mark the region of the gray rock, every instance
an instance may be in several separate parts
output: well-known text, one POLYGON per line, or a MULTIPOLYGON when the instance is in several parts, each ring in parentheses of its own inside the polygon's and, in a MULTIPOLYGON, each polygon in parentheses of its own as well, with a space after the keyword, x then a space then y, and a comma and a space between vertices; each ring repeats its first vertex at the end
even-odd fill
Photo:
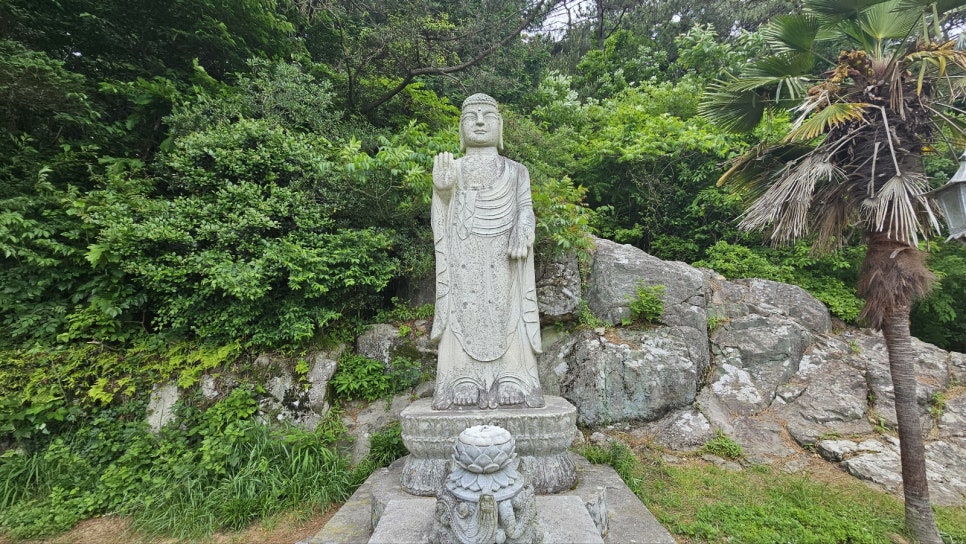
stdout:
POLYGON ((831 326, 831 317, 826 306, 807 291, 797 286, 761 279, 741 279, 733 282, 741 287, 742 298, 741 302, 748 305, 748 312, 764 315, 779 315, 788 317, 807 329, 816 333, 827 333, 831 326))
POLYGON ((399 415, 411 402, 409 395, 396 395, 389 402, 379 401, 364 406, 358 411, 346 411, 341 418, 353 440, 351 459, 352 464, 357 464, 363 460, 370 450, 370 439, 374 433, 383 429, 392 423, 399 421, 399 415))
POLYGON ((843 468, 850 474, 858 478, 875 484, 893 493, 897 492, 900 488, 902 481, 900 470, 900 458, 898 452, 890 448, 879 452, 861 454, 846 460, 842 464, 843 468))
POLYGON ((673 411, 659 420, 654 422, 645 423, 641 428, 645 435, 658 444, 666 448, 677 451, 688 451, 698 449, 714 436, 714 431, 708 419, 700 412, 692 407, 673 411))
POLYGON ((961 390, 957 393, 954 393, 947 397, 943 411, 938 424, 939 436, 946 438, 955 437, 966 438, 966 391, 961 390))
POLYGON ((888 448, 880 442, 872 439, 863 441, 860 443, 850 440, 838 439, 827 439, 825 440, 818 440, 815 444, 816 451, 826 460, 835 462, 839 462, 861 454, 874 454, 883 453, 888 448))
MULTIPOLYGON (((544 345, 543 351, 537 358, 539 378, 545 395, 561 396, 560 384, 566 377, 575 361, 574 352, 577 342, 576 337, 572 334, 549 334, 543 332, 544 345)), ((543 330, 553 333, 553 328, 548 327, 543 330)))
POLYGON ((337 368, 338 353, 318 353, 306 357, 309 367, 309 371, 306 376, 309 386, 306 392, 306 399, 310 408, 320 414, 324 413, 329 409, 326 400, 326 393, 328 384, 337 368))
POLYGON ((951 352, 949 359, 949 369, 950 379, 954 382, 961 384, 966 383, 966 354, 955 352, 951 352))
POLYGON ((573 358, 560 385, 562 396, 578 407, 578 422, 587 425, 600 425, 623 420, 656 420, 672 410, 691 404, 695 398, 698 380, 709 364, 704 343, 705 332, 688 327, 672 327, 641 331, 617 329, 607 336, 600 336, 592 331, 581 331, 577 335, 573 358))
POLYGON ((715 356, 716 366, 711 385, 712 390, 735 414, 756 414, 770 405, 781 385, 798 372, 799 364, 811 337, 806 329, 794 321, 775 316, 748 315, 736 318, 725 324, 715 336, 712 351, 715 356))
MULTIPOLYGON (((874 400, 872 409, 883 425, 893 429, 897 426, 895 410, 894 394, 886 346, 881 334, 865 334, 854 334, 854 344, 858 346, 857 356, 865 363, 866 375, 870 391, 874 400)), ((928 433, 932 425, 930 413, 930 403, 934 394, 943 390, 949 385, 949 353, 913 338, 913 348, 916 354, 917 404, 919 405, 921 424, 924 436, 928 433)))
POLYGON ((780 422, 770 418, 752 418, 743 416, 736 419, 733 423, 733 430, 729 436, 740 445, 745 459, 753 464, 772 465, 780 463, 782 459, 796 455, 799 451, 790 442, 780 422))
POLYGON ((707 330, 706 296, 710 293, 710 286, 706 284, 705 276, 700 270, 680 262, 666 262, 652 256, 633 246, 617 244, 608 240, 595 239, 596 249, 587 284, 586 300, 591 311, 609 324, 618 324, 633 317, 629 305, 629 299, 636 297, 638 283, 642 281, 651 286, 662 285, 666 288, 663 296, 664 310, 660 322, 671 326, 687 326, 702 331, 707 330))
POLYGON ((147 421, 153 432, 157 432, 174 418, 173 408, 175 404, 180 398, 180 394, 176 384, 169 383, 155 387, 151 394, 147 410, 147 421))
POLYGON ((403 341, 400 337, 400 333, 399 328, 389 324, 375 324, 369 326, 365 332, 356 339, 356 353, 364 356, 370 359, 381 361, 387 365, 391 362, 393 354, 398 347, 402 345, 403 341))
POLYGON ((932 441, 926 445, 927 472, 930 488, 930 499, 933 504, 945 506, 958 506, 963 504, 966 497, 966 474, 963 469, 966 465, 966 439, 960 438, 953 438, 941 441, 932 441))
POLYGON ((571 253, 563 256, 540 259, 536 263, 536 285, 538 305, 542 321, 552 322, 561 320, 572 316, 581 300, 582 292, 579 265, 576 254, 571 253))

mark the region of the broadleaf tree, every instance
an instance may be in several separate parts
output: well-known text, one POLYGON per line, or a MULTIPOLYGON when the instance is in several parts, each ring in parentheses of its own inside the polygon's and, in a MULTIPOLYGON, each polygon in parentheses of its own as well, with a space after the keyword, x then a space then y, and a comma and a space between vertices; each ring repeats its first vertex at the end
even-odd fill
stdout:
POLYGON ((868 248, 860 273, 858 291, 865 301, 861 316, 873 328, 882 331, 888 349, 898 422, 907 531, 920 542, 941 543, 930 505, 924 449, 916 399, 915 361, 908 320, 912 303, 929 291, 933 281, 917 242, 939 230, 935 209, 926 194, 930 187, 922 159, 942 134, 963 134, 953 103, 961 95, 966 53, 942 32, 944 15, 962 8, 966 1, 934 2, 927 0, 806 0, 804 13, 777 17, 762 31, 774 53, 751 62, 738 77, 716 83, 705 96, 699 111, 710 119, 736 130, 750 130, 778 110, 790 110, 795 121, 780 140, 766 141, 734 160, 720 181, 742 190, 749 203, 740 224, 743 229, 765 231, 776 244, 811 238, 817 251, 855 241, 857 233, 865 239, 868 248))

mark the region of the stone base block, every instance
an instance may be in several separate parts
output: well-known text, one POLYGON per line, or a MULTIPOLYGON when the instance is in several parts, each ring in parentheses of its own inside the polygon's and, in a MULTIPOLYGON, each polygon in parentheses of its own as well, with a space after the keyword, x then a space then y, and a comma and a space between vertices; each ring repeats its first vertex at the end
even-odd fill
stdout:
MULTIPOLYGON (((612 468, 604 465, 592 465, 581 457, 575 455, 578 483, 575 488, 556 496, 537 496, 538 519, 544 532, 544 544, 569 544, 602 541, 606 544, 675 544, 674 539, 624 483, 612 468), (588 534, 588 520, 596 529, 593 534, 588 534), (583 509, 574 509, 575 504, 582 504, 583 509)), ((298 544, 363 544, 381 542, 400 544, 408 542, 424 544, 431 528, 436 499, 429 497, 413 497, 400 486, 400 476, 404 462, 402 458, 387 469, 377 469, 317 535, 298 544)))
POLYGON ((567 450, 576 432, 576 408, 562 397, 545 396, 545 406, 541 408, 484 410, 476 409, 439 411, 431 408, 432 399, 420 399, 414 402, 401 413, 400 420, 403 441, 410 453, 402 472, 402 486, 409 493, 420 496, 435 496, 449 471, 448 466, 455 438, 465 429, 477 425, 495 425, 508 430, 514 437, 521 470, 527 475, 527 481, 533 485, 537 494, 557 493, 572 488, 576 482, 576 471, 573 458, 567 450))
MULTIPOLYGON (((539 496, 536 501, 537 507, 537 531, 542 534, 544 543, 560 543, 603 544, 603 540, 580 498, 573 496, 539 496)), ((392 500, 386 507, 383 515, 367 544, 426 544, 433 523, 436 500, 428 497, 419 498, 392 500)))

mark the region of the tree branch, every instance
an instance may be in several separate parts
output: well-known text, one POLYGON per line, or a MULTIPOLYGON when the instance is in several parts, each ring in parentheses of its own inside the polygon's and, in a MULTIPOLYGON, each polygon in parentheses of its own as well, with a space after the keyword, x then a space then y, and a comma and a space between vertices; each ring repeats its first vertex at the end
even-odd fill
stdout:
MULTIPOLYGON (((542 13, 546 0, 540 0, 524 18, 514 31, 510 32, 498 42, 485 49, 476 56, 461 64, 441 67, 427 66, 409 70, 403 78, 401 82, 388 92, 374 101, 364 106, 360 110, 363 114, 367 114, 379 108, 405 89, 417 76, 432 75, 448 75, 465 70, 479 63, 496 51, 503 47, 517 37, 536 20, 537 16, 542 13)), ((555 5, 557 0, 554 0, 551 5, 555 5)))

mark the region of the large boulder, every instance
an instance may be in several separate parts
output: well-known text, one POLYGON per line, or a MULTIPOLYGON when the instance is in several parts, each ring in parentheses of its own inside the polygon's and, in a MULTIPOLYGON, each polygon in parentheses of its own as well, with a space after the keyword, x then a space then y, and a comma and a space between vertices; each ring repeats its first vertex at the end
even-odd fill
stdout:
POLYGON ((560 383, 561 395, 578 408, 578 423, 591 426, 626 420, 655 420, 675 409, 689 405, 694 401, 699 380, 708 366, 705 331, 687 327, 664 327, 645 331, 618 329, 603 334, 593 331, 581 331, 577 333, 570 358, 561 361, 567 365, 560 383))
POLYGON ((581 300, 582 294, 579 264, 576 254, 571 253, 557 257, 550 257, 538 260, 535 272, 538 304, 541 320, 545 322, 553 322, 571 319, 581 300))
POLYGON ((663 295, 664 309, 659 322, 671 326, 684 326, 703 331, 707 329, 706 301, 710 288, 703 273, 698 269, 683 263, 662 261, 633 246, 620 244, 602 239, 595 239, 596 247, 587 283, 586 299, 589 309, 597 316, 612 326, 633 319, 629 301, 636 297, 638 284, 642 281, 649 286, 663 285, 665 289, 663 295))
POLYGON ((821 337, 808 350, 800 362, 798 372, 777 390, 777 398, 773 405, 775 413, 784 420, 791 436, 802 446, 811 446, 821 437, 827 435, 853 435, 869 433, 873 430, 867 418, 868 404, 868 384, 861 364, 846 342, 836 338, 821 337))
POLYGON ((713 336, 712 350, 716 366, 710 385, 715 394, 736 414, 755 414, 769 406, 774 399, 778 388, 798 372, 801 359, 811 340, 809 331, 795 321, 772 315, 767 316, 752 314, 733 319, 725 323, 713 336))
POLYGON ((713 288, 712 303, 713 312, 720 318, 733 318, 750 315, 771 315, 784 317, 797 323, 813 333, 827 333, 831 326, 830 313, 825 305, 805 290, 797 286, 761 279, 727 280, 711 271, 709 281, 713 288))

